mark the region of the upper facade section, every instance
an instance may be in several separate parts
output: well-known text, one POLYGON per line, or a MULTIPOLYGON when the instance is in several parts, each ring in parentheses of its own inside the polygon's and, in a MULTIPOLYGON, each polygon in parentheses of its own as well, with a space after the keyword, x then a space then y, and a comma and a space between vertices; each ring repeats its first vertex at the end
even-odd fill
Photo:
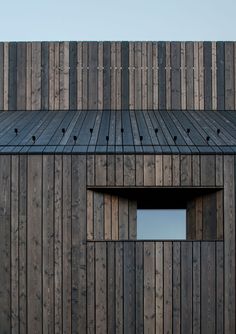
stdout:
POLYGON ((0 43, 0 110, 127 110, 236 110, 236 42, 22 42, 0 43))

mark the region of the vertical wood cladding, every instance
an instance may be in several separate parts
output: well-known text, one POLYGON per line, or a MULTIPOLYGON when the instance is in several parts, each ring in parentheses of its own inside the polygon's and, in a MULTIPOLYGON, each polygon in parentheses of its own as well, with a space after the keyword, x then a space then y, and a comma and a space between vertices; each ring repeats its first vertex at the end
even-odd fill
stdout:
POLYGON ((67 109, 74 110, 89 109, 114 109, 119 110, 123 109, 188 110, 236 110, 235 70, 236 44, 231 42, 106 42, 3 42, 0 45, 0 110, 54 110, 67 109))
POLYGON ((121 333, 153 332, 164 333, 168 331, 191 333, 205 332, 234 333, 235 328, 235 156, 179 156, 179 164, 175 155, 169 156, 133 155, 133 165, 126 156, 56 155, 0 155, 0 240, 1 255, 0 296, 0 333, 36 332, 40 333, 63 332, 67 333, 88 332, 112 333, 115 329, 121 333), (103 186, 124 187, 130 183, 132 187, 149 186, 172 186, 223 187, 216 193, 196 200, 193 207, 196 213, 196 230, 192 236, 197 241, 135 241, 135 203, 124 198, 94 191, 86 187, 103 186), (213 238, 217 234, 223 241, 202 241, 201 239, 213 238), (204 225, 204 219, 209 220, 212 216, 215 224, 204 225), (206 166, 210 164, 214 167, 209 170, 206 166), (133 240, 123 242, 121 238, 133 240), (209 177, 202 177, 206 171, 209 177))
POLYGON ((87 265, 89 270, 87 278, 89 282, 87 293, 89 306, 90 332, 97 332, 110 333, 107 326, 120 333, 166 333, 172 330, 176 333, 199 333, 200 327, 203 333, 214 333, 217 327, 222 334, 223 322, 223 317, 216 318, 222 304, 216 304, 216 300, 224 300, 223 283, 223 242, 192 242, 188 241, 184 242, 152 242, 124 242, 120 241, 112 243, 107 241, 99 242, 88 241, 87 246, 88 252, 87 265), (115 292, 115 304, 111 305, 108 296, 115 292), (92 261, 95 253, 95 267, 92 261))

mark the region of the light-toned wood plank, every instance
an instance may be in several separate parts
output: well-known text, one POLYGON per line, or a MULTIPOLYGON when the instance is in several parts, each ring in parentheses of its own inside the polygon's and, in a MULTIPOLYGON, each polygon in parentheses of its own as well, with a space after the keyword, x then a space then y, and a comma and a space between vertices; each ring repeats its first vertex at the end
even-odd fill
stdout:
POLYGON ((161 155, 156 155, 155 159, 155 163, 156 179, 156 186, 162 186, 163 184, 163 156, 161 155))
POLYGON ((111 215, 112 221, 112 240, 118 240, 119 238, 119 215, 118 204, 119 206, 118 197, 116 196, 112 196, 112 211, 111 215))
POLYGON ((147 88, 147 65, 148 67, 147 60, 147 44, 146 42, 142 42, 141 47, 142 52, 141 53, 141 61, 142 85, 141 83, 142 91, 141 89, 142 95, 142 99, 141 97, 142 103, 142 109, 145 110, 147 109, 147 104, 148 100, 147 99, 148 95, 147 88))
POLYGON ((124 186, 130 186, 135 185, 135 157, 132 155, 124 155, 124 186))
POLYGON ((194 106, 195 110, 199 110, 199 44, 198 42, 194 42, 194 106))
POLYGON ((42 156, 36 155, 28 156, 28 183, 27 216, 27 239, 28 244, 27 249, 27 294, 28 298, 27 315, 28 324, 27 327, 29 332, 36 333, 42 333, 42 284, 41 280, 42 268, 42 237, 41 233, 42 229, 41 222, 42 224, 42 194, 41 196, 42 188, 42 156))
POLYGON ((111 59, 110 57, 111 65, 111 69, 110 74, 111 72, 111 79, 110 77, 111 83, 111 109, 114 110, 116 109, 116 81, 117 81, 116 77, 117 73, 116 60, 116 44, 117 43, 113 42, 111 44, 111 59))
POLYGON ((43 236, 43 250, 42 254, 43 258, 42 274, 43 290, 43 332, 49 333, 54 331, 54 264, 54 223, 53 219, 54 215, 54 155, 43 155, 43 182, 42 186, 43 202, 43 208, 42 212, 43 218, 43 224, 42 228, 43 236))
POLYGON ((130 42, 129 45, 129 109, 132 110, 135 108, 135 47, 134 42, 130 42))
POLYGON ((31 43, 27 43, 27 48, 26 70, 26 109, 28 110, 32 110, 32 45, 31 43))
POLYGON ((163 333, 163 304, 163 274, 164 276, 163 269, 163 243, 161 242, 157 242, 155 243, 156 247, 156 258, 155 283, 155 287, 156 291, 155 296, 156 301, 155 310, 156 308, 155 312, 156 320, 155 318, 156 326, 156 333, 163 333))
POLYGON ((115 184, 115 155, 107 155, 107 185, 110 186, 114 186, 115 184))
POLYGON ((144 333, 155 333, 155 243, 153 242, 144 242, 144 333))
POLYGON ((105 240, 111 240, 112 238, 112 229, 111 222, 112 224, 111 213, 112 206, 111 199, 111 195, 107 194, 104 194, 104 236, 105 240))
POLYGON ((54 189, 54 253, 55 257, 54 268, 54 286, 55 290, 54 297, 54 306, 55 328, 55 332, 62 332, 62 288, 62 230, 62 201, 63 197, 62 190, 62 155, 55 155, 55 161, 54 178, 55 182, 54 189))
POLYGON ((49 110, 54 110, 55 108, 55 44, 52 42, 50 42, 49 47, 49 110))
POLYGON ((136 165, 136 174, 135 172, 136 178, 136 183, 135 181, 136 186, 143 186, 144 182, 144 156, 142 155, 136 155, 135 159, 136 165))
POLYGON ((72 290, 71 289, 71 241, 72 237, 71 232, 71 217, 72 219, 71 210, 71 205, 72 197, 71 190, 72 186, 71 169, 71 155, 63 155, 63 173, 62 177, 63 197, 62 212, 63 216, 62 229, 63 229, 62 244, 63 249, 62 250, 63 261, 62 265, 63 275, 63 289, 62 293, 63 317, 63 333, 71 333, 71 297, 72 290))
POLYGON ((10 156, 0 155, 0 185, 1 189, 0 196, 0 222, 1 220, 0 229, 0 255, 1 253, 0 270, 1 273, 0 278, 0 300, 1 298, 0 307, 0 333, 11 333, 11 266, 11 223, 10 218, 11 210, 10 206, 11 186, 10 187, 11 171, 10 156))
POLYGON ((226 42, 225 45, 225 109, 228 110, 233 110, 234 108, 235 103, 234 98, 234 89, 235 91, 234 82, 235 71, 234 66, 234 46, 233 42, 226 42))
POLYGON ((182 110, 185 110, 186 108, 186 63, 185 46, 185 42, 181 42, 181 106, 182 110))
POLYGON ((173 333, 177 333, 176 334, 180 333, 181 323, 181 246, 180 242, 174 242, 173 245, 173 333))
POLYGON ((144 298, 143 294, 144 286, 143 282, 144 276, 143 253, 143 242, 139 241, 135 243, 136 253, 135 274, 136 274, 135 278, 136 282, 136 327, 136 333, 143 333, 144 329, 143 327, 144 321, 143 310, 144 306, 143 299, 144 298))
POLYGON ((172 157, 169 155, 163 155, 163 185, 166 186, 171 186, 172 184, 172 157))
POLYGON ((95 268, 95 247, 96 243, 92 242, 88 242, 87 245, 87 333, 94 333, 95 331, 95 284, 96 278, 95 273, 96 275, 95 268))
POLYGON ((17 110, 26 110, 26 43, 20 41, 17 45, 17 110))
POLYGON ((141 109, 142 107, 142 69, 141 71, 142 63, 142 46, 140 42, 135 42, 135 85, 135 109, 141 109))
POLYGON ((121 197, 119 197, 119 240, 128 240, 129 236, 129 220, 128 203, 128 199, 121 197))
POLYGON ((186 106, 187 110, 193 110, 194 108, 194 46, 193 42, 186 42, 186 106))
POLYGON ((136 240, 137 236, 137 201, 133 200, 129 200, 128 204, 129 206, 128 210, 129 214, 129 237, 128 235, 129 240, 136 240))
POLYGON ((60 110, 64 110, 62 109, 68 110, 69 108, 69 42, 63 42, 59 44, 60 52, 60 66, 59 70, 60 78, 60 91, 59 100, 60 110))
POLYGON ((33 42, 32 45, 32 109, 35 110, 40 110, 41 108, 41 43, 39 42, 33 42))
POLYGON ((153 108, 153 43, 151 42, 147 42, 147 108, 148 110, 152 110, 153 108))
POLYGON ((83 97, 83 66, 82 47, 82 42, 78 42, 77 47, 77 109, 80 110, 82 109, 83 97))
POLYGON ((217 74, 216 55, 216 42, 212 42, 212 108, 213 110, 217 110, 217 74))
POLYGON ((128 243, 124 243, 124 333, 131 333, 129 334, 135 333, 135 309, 134 305, 135 297, 135 283, 134 285, 135 279, 135 253, 134 244, 135 243, 132 242, 128 243))
POLYGON ((4 44, 4 51, 3 49, 4 54, 4 58, 3 65, 4 75, 3 79, 4 81, 4 85, 3 90, 4 88, 3 95, 3 108, 4 110, 8 110, 8 105, 9 101, 8 100, 8 91, 9 71, 9 54, 8 56, 9 50, 9 45, 6 41, 4 44))
POLYGON ((96 185, 103 186, 105 186, 107 181, 107 159, 106 155, 96 155, 95 158, 95 173, 96 185))
POLYGON ((163 293, 164 291, 163 298, 163 314, 164 322, 163 327, 164 333, 172 333, 173 324, 172 303, 172 276, 173 272, 172 263, 172 242, 164 242, 163 255, 164 259, 163 260, 163 272, 164 278, 163 293))
POLYGON ((54 90, 54 106, 55 110, 59 110, 60 106, 60 55, 59 42, 55 42, 54 49, 54 90))
POLYGON ((115 297, 115 278, 116 280, 115 273, 115 246, 116 244, 112 242, 108 242, 107 245, 107 333, 115 333, 115 320, 116 316, 115 309, 115 301, 114 303, 115 297))
POLYGON ((102 110, 103 108, 103 74, 104 70, 103 65, 103 44, 104 43, 100 42, 98 44, 98 110, 102 110))
POLYGON ((88 153, 87 158, 87 184, 88 186, 92 186, 95 185, 95 159, 94 155, 89 155, 88 153))
POLYGON ((204 72, 203 55, 203 42, 199 42, 199 108, 200 110, 204 110, 204 72))
POLYGON ((193 186, 200 186, 200 156, 198 155, 192 155, 192 178, 193 186))
POLYGON ((104 194, 99 192, 94 192, 94 203, 93 207, 94 213, 93 217, 94 223, 94 240, 104 240, 104 194))
POLYGON ((153 44, 153 68, 152 66, 153 72, 153 109, 156 110, 158 109, 159 98, 158 93, 158 45, 155 41, 153 44))
POLYGON ((170 42, 166 42, 166 109, 169 110, 171 109, 171 72, 170 55, 170 42))
POLYGON ((72 324, 72 332, 86 333, 86 293, 87 289, 86 282, 86 209, 86 157, 82 155, 72 155, 72 190, 71 204, 72 210, 71 214, 72 218, 71 220, 72 226, 71 230, 72 240, 72 275, 71 279, 72 287, 72 304, 71 302, 72 310, 71 314, 72 324))
POLYGON ((116 42, 116 52, 117 72, 117 76, 116 97, 116 110, 121 110, 121 75, 122 71, 121 66, 121 42, 116 42))
POLYGON ((155 184, 155 156, 153 155, 144 155, 144 186, 154 186, 155 184))
POLYGON ((106 333, 107 327, 107 307, 106 298, 107 294, 106 287, 106 245, 105 243, 96 243, 95 248, 95 266, 96 274, 95 289, 96 293, 95 302, 96 332, 96 333, 101 334, 102 334, 106 333))
POLYGON ((11 158, 11 219, 11 334, 18 334, 19 322, 19 288, 18 284, 19 278, 19 219, 18 215, 19 209, 19 196, 18 198, 19 190, 19 156, 13 155, 11 158))
POLYGON ((181 155, 180 161, 181 175, 181 185, 184 186, 191 186, 192 184, 192 168, 191 159, 191 155, 181 155))
POLYGON ((171 56, 170 54, 171 62, 171 109, 174 110, 181 110, 181 43, 179 42, 171 42, 171 51, 170 49, 171 56))
POLYGON ((116 332, 117 334, 121 334, 123 333, 124 313, 123 296, 124 292, 123 279, 123 244, 122 242, 118 242, 116 243, 115 252, 115 274, 116 278, 115 289, 115 299, 116 319, 116 332))
POLYGON ((118 186, 123 186, 124 184, 124 160, 123 155, 116 155, 115 160, 115 185, 118 186))
POLYGON ((88 45, 88 68, 89 66, 88 75, 88 109, 91 110, 97 110, 98 106, 98 42, 90 42, 88 45))
POLYGON ((20 155, 19 160, 20 160, 19 165, 20 174, 19 177, 19 293, 19 322, 20 326, 19 327, 20 333, 23 333, 27 331, 27 156, 23 155, 20 155))
POLYGON ((180 184, 180 156, 178 155, 173 155, 172 158, 172 166, 173 170, 172 174, 173 178, 173 186, 179 186, 180 184))

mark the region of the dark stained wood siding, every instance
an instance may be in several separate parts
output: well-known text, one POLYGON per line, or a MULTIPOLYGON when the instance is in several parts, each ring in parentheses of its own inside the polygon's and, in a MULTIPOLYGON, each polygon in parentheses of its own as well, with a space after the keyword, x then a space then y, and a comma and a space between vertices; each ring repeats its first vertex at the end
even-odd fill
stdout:
POLYGON ((97 109, 135 109, 210 110, 236 110, 235 87, 235 42, 95 42, 29 42, 11 43, 2 42, 0 48, 0 110, 26 110, 97 109))
MULTIPOLYGON (((105 334, 108 323, 113 325, 119 333, 168 333, 173 329, 174 333, 199 333, 200 329, 204 333, 215 333, 217 311, 215 302, 216 296, 220 300, 224 299, 222 288, 218 283, 222 278, 215 259, 223 257, 223 242, 204 241, 200 242, 179 241, 157 242, 150 241, 140 242, 94 242, 90 241, 86 244, 90 254, 87 260, 88 266, 91 262, 91 251, 96 250, 96 269, 100 272, 90 271, 89 280, 97 299, 95 304, 90 305, 90 317, 101 312, 101 316, 91 323, 100 331, 101 328, 105 334), (106 314, 105 310, 110 306, 110 300, 106 297, 112 291, 116 291, 116 313, 111 308, 106 314), (116 270, 109 262, 104 263, 105 259, 111 255, 116 266, 116 270), (106 277, 113 277, 111 270, 115 272, 116 280, 111 280, 108 285, 105 281, 106 277), (111 253, 111 243, 114 248, 111 253), (136 323, 134 320, 136 312, 136 323)), ((218 328, 222 329, 221 316, 218 320, 218 328)))
MULTIPOLYGON (((111 159, 109 166, 105 163, 101 174, 101 160, 91 155, 57 155, 0 155, 0 185, 2 190, 0 199, 1 217, 1 266, 2 270, 1 283, 1 332, 9 333, 12 325, 12 333, 26 330, 49 333, 55 330, 70 333, 96 331, 103 333, 114 330, 124 333, 148 331, 162 333, 168 331, 198 333, 200 329, 205 332, 234 333, 235 325, 235 267, 235 219, 234 215, 235 195, 235 167, 234 156, 215 156, 217 170, 209 174, 207 179, 201 178, 198 188, 206 186, 221 187, 225 190, 219 190, 221 197, 214 195, 213 207, 224 222, 223 226, 219 223, 212 227, 222 230, 220 238, 225 237, 223 241, 200 241, 213 237, 209 231, 204 229, 204 221, 197 217, 196 241, 123 241, 118 239, 135 239, 135 204, 131 201, 101 192, 94 202, 95 187, 109 187, 110 181, 106 176, 111 167, 117 175, 129 174, 132 187, 144 186, 144 178, 140 176, 140 165, 149 175, 144 176, 148 186, 175 186, 177 178, 187 187, 193 186, 196 181, 193 177, 193 168, 200 175, 204 172, 205 160, 194 155, 187 159, 181 159, 178 169, 172 174, 172 168, 176 163, 176 156, 134 156, 138 163, 122 165, 126 160, 120 155, 121 160, 111 159), (217 211, 217 197, 223 199, 224 212, 217 211), (131 214, 132 224, 119 226, 131 222, 127 217, 127 211, 131 214), (98 226, 94 226, 94 221, 99 219, 98 226), (94 236, 95 230, 98 236, 96 242, 94 236), (101 222, 102 230, 98 230, 101 222), (110 302, 115 299, 115 304, 110 302)), ((212 199, 196 200, 197 211, 204 216, 204 211, 212 199)), ((128 186, 129 180, 122 177, 113 179, 113 187, 128 186)), ((102 161, 107 161, 107 157, 103 156, 102 161)))

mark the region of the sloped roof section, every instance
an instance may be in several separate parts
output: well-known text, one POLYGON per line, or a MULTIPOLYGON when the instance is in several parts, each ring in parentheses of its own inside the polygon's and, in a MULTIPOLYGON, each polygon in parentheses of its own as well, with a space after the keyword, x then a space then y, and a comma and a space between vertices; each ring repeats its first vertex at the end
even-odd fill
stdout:
POLYGON ((236 113, 228 111, 219 112, 203 111, 110 111, 90 110, 90 111, 17 111, 0 112, 0 154, 14 153, 21 154, 36 154, 63 153, 67 154, 106 153, 138 153, 189 154, 213 154, 217 153, 234 154, 236 150, 236 113))

